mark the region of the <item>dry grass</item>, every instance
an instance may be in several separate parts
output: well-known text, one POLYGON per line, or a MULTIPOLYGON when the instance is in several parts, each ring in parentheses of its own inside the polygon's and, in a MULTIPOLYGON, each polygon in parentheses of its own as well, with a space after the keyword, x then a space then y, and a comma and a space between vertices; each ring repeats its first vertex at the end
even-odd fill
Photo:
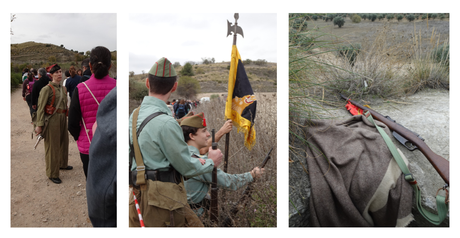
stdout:
MULTIPOLYGON (((429 33, 424 29, 418 29, 415 24, 405 23, 405 28, 386 23, 380 28, 373 30, 374 34, 359 41, 348 41, 346 36, 339 37, 326 34, 317 28, 300 34, 316 39, 320 44, 315 44, 311 47, 306 47, 298 49, 291 48, 291 57, 299 59, 301 63, 306 61, 310 62, 300 66, 306 70, 297 70, 294 76, 297 84, 309 82, 305 94, 311 94, 324 98, 334 98, 337 92, 340 91, 357 98, 372 96, 387 98, 416 92, 426 87, 434 88, 439 87, 449 88, 449 80, 448 53, 440 60, 435 60, 434 53, 441 48, 449 46, 448 39, 444 39, 446 35, 445 29, 441 28, 439 33, 434 27, 429 33), (337 52, 340 47, 353 44, 362 46, 352 65, 347 57, 340 56, 337 52), (413 25, 412 33, 407 31, 407 25, 413 25)), ((291 68, 299 68, 299 61, 291 61, 291 68)))
MULTIPOLYGON (((268 95, 263 96, 256 94, 258 100, 257 111, 255 122, 256 138, 256 143, 252 150, 248 150, 244 145, 243 133, 237 133, 237 129, 234 127, 230 134, 228 168, 228 174, 238 174, 248 172, 253 168, 260 165, 270 149, 273 148, 270 160, 265 167, 265 174, 253 184, 252 199, 249 199, 245 207, 241 207, 234 220, 236 227, 275 227, 277 223, 276 216, 277 218, 277 163, 277 145, 276 102, 276 94, 268 95)), ((207 120, 207 128, 219 130, 224 122, 224 118, 225 100, 220 100, 216 99, 208 103, 200 105, 194 112, 204 112, 207 120)), ((219 190, 219 214, 221 218, 227 216, 234 203, 241 198, 244 188, 237 191, 227 191, 219 190)), ((219 147, 224 153, 225 147, 225 137, 219 141, 219 147)))

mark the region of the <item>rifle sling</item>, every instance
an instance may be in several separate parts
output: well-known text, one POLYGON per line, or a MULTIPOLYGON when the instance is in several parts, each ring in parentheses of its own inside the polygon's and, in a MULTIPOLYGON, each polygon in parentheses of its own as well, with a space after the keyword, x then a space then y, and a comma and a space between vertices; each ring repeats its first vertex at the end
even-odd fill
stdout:
MULTIPOLYGON (((416 205, 419 211, 425 219, 426 219, 431 223, 436 225, 440 225, 446 217, 448 209, 447 200, 445 197, 437 194, 436 197, 437 209, 438 215, 434 214, 424 209, 421 203, 421 192, 419 187, 414 177, 410 172, 403 159, 399 151, 385 131, 376 124, 371 114, 368 110, 365 114, 365 116, 369 121, 373 123, 383 138, 395 160, 400 168, 404 175, 405 180, 412 186, 415 192, 416 200, 416 205)), ((446 193, 447 195, 447 188, 446 193)))
POLYGON ((148 116, 141 124, 139 130, 137 130, 137 121, 140 108, 139 106, 138 108, 136 108, 133 114, 132 125, 132 135, 134 154, 137 166, 136 170, 137 172, 136 181, 136 185, 143 185, 146 183, 145 180, 145 167, 140 149, 138 142, 138 137, 140 133, 147 123, 154 118, 162 114, 166 114, 163 112, 156 112, 148 116))

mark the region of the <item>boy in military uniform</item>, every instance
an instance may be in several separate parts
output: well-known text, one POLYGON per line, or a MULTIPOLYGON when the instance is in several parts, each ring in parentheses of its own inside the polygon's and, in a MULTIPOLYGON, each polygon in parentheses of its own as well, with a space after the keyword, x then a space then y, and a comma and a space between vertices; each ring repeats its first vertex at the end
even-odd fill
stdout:
MULTIPOLYGON (((223 155, 220 150, 213 150, 208 156, 204 164, 191 156, 187 145, 184 140, 182 131, 178 123, 172 116, 171 110, 165 105, 171 94, 177 87, 177 74, 170 61, 165 58, 161 58, 152 67, 146 80, 146 86, 149 90, 149 95, 145 97, 139 108, 134 111, 130 118, 130 142, 133 146, 129 150, 136 152, 135 160, 131 157, 132 163, 131 167, 133 184, 132 188, 138 201, 145 226, 191 226, 203 226, 199 220, 189 207, 182 177, 192 177, 210 172, 221 163, 223 155), (140 126, 145 119, 157 112, 161 113, 140 128, 140 126), (135 137, 138 132, 133 132, 133 120, 136 131, 143 130, 135 137)), ((132 192, 130 192, 130 226, 140 226, 132 192)))
MULTIPOLYGON (((206 127, 204 113, 200 113, 193 116, 183 118, 181 122, 181 127, 190 152, 191 157, 199 159, 207 159, 207 155, 201 155, 213 151, 208 149, 212 142, 210 138, 210 134, 206 127)), ((211 172, 188 179, 185 183, 185 187, 187 192, 187 198, 188 202, 197 215, 200 216, 204 213, 207 208, 209 196, 208 194, 209 186, 212 182, 212 172, 211 172)), ((237 190, 258 178, 263 174, 265 168, 256 167, 249 172, 241 174, 228 174, 217 168, 217 183, 218 187, 225 189, 237 190)), ((228 120, 216 134, 216 143, 225 134, 231 131, 232 127, 232 121, 228 120)))

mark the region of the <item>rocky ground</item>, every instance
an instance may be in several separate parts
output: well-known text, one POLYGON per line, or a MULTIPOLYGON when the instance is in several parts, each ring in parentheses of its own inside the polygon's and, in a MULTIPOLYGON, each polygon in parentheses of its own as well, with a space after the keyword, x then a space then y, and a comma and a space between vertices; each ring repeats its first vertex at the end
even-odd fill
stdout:
POLYGON ((11 220, 11 227, 92 227, 91 223, 88 216, 86 198, 86 182, 76 142, 72 138, 69 133, 69 165, 73 166, 73 170, 60 170, 61 184, 55 184, 48 179, 45 172, 45 158, 44 145, 43 140, 37 147, 35 151, 33 147, 36 141, 35 135, 31 139, 32 128, 29 110, 26 102, 22 98, 20 89, 16 89, 11 95, 11 185, 10 189, 11 193, 11 208, 10 212, 11 220))

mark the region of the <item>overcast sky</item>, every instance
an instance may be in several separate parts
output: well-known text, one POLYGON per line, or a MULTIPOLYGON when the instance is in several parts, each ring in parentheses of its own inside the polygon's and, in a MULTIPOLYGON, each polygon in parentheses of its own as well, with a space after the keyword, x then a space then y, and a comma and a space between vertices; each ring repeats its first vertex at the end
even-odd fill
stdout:
MULTIPOLYGON (((232 34, 227 37, 227 20, 234 25, 234 13, 188 13, 151 14, 129 14, 129 71, 134 71, 137 75, 143 71, 148 72, 154 63, 163 56, 170 59, 172 63, 179 62, 183 65, 188 61, 202 62, 202 58, 214 58, 216 62, 230 61, 233 38, 232 34)), ((238 35, 237 46, 242 59, 249 59, 253 60, 264 59, 269 62, 276 62, 277 56, 277 14, 259 14, 239 13, 238 25, 243 29, 244 38, 238 35)))
POLYGON ((67 49, 71 49, 81 52, 85 52, 97 46, 103 46, 112 51, 117 50, 117 14, 111 14, 87 13, 83 14, 65 13, 38 14, 31 13, 23 14, 15 12, 16 18, 11 24, 11 29, 14 35, 11 35, 11 43, 22 43, 32 41, 42 43, 49 43, 60 46, 62 44, 67 49))

